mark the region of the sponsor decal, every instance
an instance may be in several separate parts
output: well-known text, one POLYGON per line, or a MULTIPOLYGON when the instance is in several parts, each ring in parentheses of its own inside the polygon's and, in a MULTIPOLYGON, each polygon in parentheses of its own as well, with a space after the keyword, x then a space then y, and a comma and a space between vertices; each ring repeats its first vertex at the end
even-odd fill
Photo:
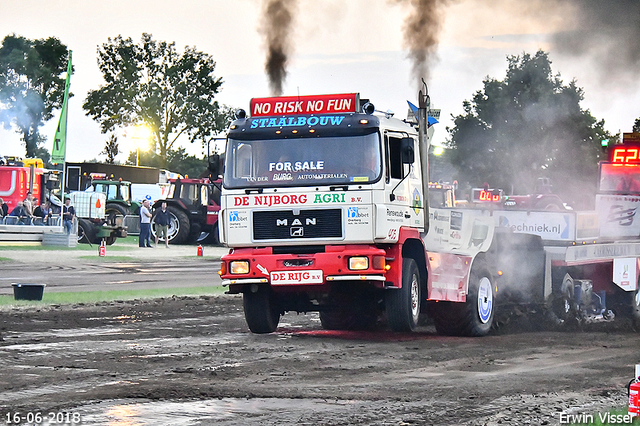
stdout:
POLYGON ((324 194, 316 194, 313 203, 317 204, 334 203, 345 203, 345 193, 336 193, 330 194, 326 193, 324 194))
POLYGON ((618 222, 618 226, 629 226, 633 224, 634 217, 636 213, 637 208, 625 208, 620 205, 611 205, 606 221, 608 223, 614 222, 618 222))
POLYGON ((231 210, 233 211, 229 211, 229 225, 230 229, 244 229, 248 228, 249 218, 248 220, 247 212, 235 211, 231 210))
POLYGON ((252 177, 245 176, 240 178, 244 179, 248 182, 266 182, 268 181, 268 177, 264 176, 252 177))
POLYGON ((298 270, 294 271, 272 271, 270 274, 271 285, 294 284, 319 284, 323 283, 323 275, 322 270, 298 270))
POLYGON ((412 204, 413 211, 414 211, 417 216, 419 214, 422 207, 422 198, 420 193, 417 188, 414 188, 414 190, 412 196, 413 197, 412 204))
POLYGON ((298 175, 297 180, 314 180, 335 179, 347 179, 347 174, 341 173, 343 174, 337 173, 316 173, 312 174, 302 174, 298 175))
POLYGON ((292 205, 305 204, 307 201, 307 194, 296 195, 298 194, 286 194, 282 195, 267 195, 245 196, 233 196, 233 206, 237 207, 240 206, 246 207, 253 206, 263 206, 268 207, 278 205, 292 205))
POLYGON ((320 126, 325 127, 336 126, 340 126, 345 117, 342 115, 328 115, 324 116, 313 116, 309 117, 301 116, 296 117, 264 118, 257 118, 249 119, 251 129, 262 128, 300 127, 309 126, 320 126))
POLYGON ((449 221, 449 217, 448 215, 444 215, 440 212, 436 210, 432 210, 430 213, 429 218, 430 216, 430 220, 437 221, 449 221))
POLYGON ((450 229, 455 230, 461 230, 462 228, 463 216, 462 212, 452 211, 451 210, 450 217, 450 229))
POLYGON ((404 214, 402 211, 392 210, 388 208, 387 207, 386 214, 387 218, 387 222, 404 222, 404 214))
POLYGON ((324 170, 324 161, 320 160, 316 161, 278 162, 273 162, 269 163, 269 172, 275 171, 282 172, 280 171, 289 172, 309 171, 324 170))
MULTIPOLYGON (((546 238, 556 238, 565 239, 569 237, 569 219, 567 215, 562 215, 564 223, 562 223, 558 220, 556 215, 549 215, 549 220, 552 222, 540 222, 535 220, 535 219, 527 221, 523 219, 519 220, 514 216, 511 221, 506 216, 500 216, 498 222, 500 227, 510 228, 513 232, 520 233, 531 233, 546 238)), ((544 220, 540 216, 539 219, 544 220)))
POLYGON ((312 114, 328 114, 335 113, 356 112, 359 96, 355 93, 350 93, 346 94, 313 95, 307 96, 292 96, 265 98, 255 98, 251 100, 250 107, 252 117, 262 116, 285 115, 312 114))
POLYGON ((275 181, 292 181, 293 179, 293 177, 291 173, 275 173, 272 179, 275 181))
POLYGON ((365 207, 349 207, 347 210, 347 225, 364 225, 369 224, 369 217, 370 215, 368 211, 369 209, 365 207))

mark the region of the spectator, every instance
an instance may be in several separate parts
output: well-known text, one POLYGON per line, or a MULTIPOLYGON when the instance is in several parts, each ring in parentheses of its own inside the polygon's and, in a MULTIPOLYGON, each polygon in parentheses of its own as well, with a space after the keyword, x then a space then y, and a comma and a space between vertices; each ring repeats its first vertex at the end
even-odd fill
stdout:
POLYGON ((28 224, 29 222, 29 217, 24 207, 24 203, 22 202, 18 202, 16 206, 11 212, 8 216, 13 216, 18 218, 16 224, 28 224))
POLYGON ((37 206, 34 210, 34 214, 36 217, 40 217, 45 225, 49 225, 49 221, 52 215, 52 210, 49 202, 45 201, 41 206, 37 206))
POLYGON ((29 191, 28 190, 26 199, 23 201, 23 205, 27 215, 32 218, 34 217, 34 200, 33 195, 31 191, 29 191))
POLYGON ((150 203, 148 199, 145 199, 140 209, 140 228, 139 243, 139 247, 146 247, 151 248, 150 237, 150 227, 152 215, 150 212, 150 203))
POLYGON ((165 247, 169 248, 168 230, 168 226, 170 222, 169 212, 167 208, 167 203, 163 201, 160 209, 155 211, 155 217, 154 221, 156 226, 156 232, 155 243, 157 247, 160 235, 162 237, 165 243, 165 247))
POLYGON ((4 217, 8 216, 9 212, 8 213, 8 208, 7 204, 5 204, 3 199, 1 197, 0 200, 0 217, 4 217))
POLYGON ((67 235, 71 234, 71 230, 73 229, 73 221, 75 217, 75 211, 74 207, 70 205, 70 198, 65 198, 65 203, 63 206, 63 225, 67 235))

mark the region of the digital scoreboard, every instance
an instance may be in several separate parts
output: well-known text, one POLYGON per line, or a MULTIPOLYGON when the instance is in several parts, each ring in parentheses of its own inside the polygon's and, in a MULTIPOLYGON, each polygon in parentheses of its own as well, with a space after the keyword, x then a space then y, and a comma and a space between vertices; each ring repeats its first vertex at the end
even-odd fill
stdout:
POLYGON ((613 163, 622 164, 640 164, 640 133, 623 133, 623 145, 614 145, 610 150, 609 161, 613 163))
POLYGON ((499 189, 492 189, 476 188, 472 188, 472 202, 480 202, 485 203, 490 202, 497 203, 502 201, 503 197, 503 190, 499 189))

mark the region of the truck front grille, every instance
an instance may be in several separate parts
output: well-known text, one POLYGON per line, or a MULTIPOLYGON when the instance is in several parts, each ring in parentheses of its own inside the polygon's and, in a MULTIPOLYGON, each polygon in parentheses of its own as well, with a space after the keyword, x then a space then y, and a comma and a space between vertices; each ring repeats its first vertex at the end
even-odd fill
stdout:
POLYGON ((297 239, 328 238, 338 238, 342 237, 342 209, 327 209, 325 210, 300 210, 296 216, 292 210, 266 211, 259 211, 253 212, 253 230, 254 240, 297 239))

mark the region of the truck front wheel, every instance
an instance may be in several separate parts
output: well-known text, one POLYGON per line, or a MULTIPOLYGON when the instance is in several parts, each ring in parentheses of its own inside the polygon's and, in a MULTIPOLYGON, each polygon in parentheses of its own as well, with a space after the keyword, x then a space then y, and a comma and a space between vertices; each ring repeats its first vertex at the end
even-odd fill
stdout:
POLYGON ((392 330, 397 331, 413 331, 417 325, 420 312, 421 296, 420 273, 417 265, 414 259, 410 258, 403 259, 402 278, 402 287, 399 289, 390 289, 385 291, 385 306, 389 325, 392 330))
POLYGON ((280 310, 277 302, 277 298, 269 286, 263 285, 253 285, 247 291, 243 293, 243 304, 246 322, 251 332, 261 334, 274 332, 277 328, 280 317, 280 310))

